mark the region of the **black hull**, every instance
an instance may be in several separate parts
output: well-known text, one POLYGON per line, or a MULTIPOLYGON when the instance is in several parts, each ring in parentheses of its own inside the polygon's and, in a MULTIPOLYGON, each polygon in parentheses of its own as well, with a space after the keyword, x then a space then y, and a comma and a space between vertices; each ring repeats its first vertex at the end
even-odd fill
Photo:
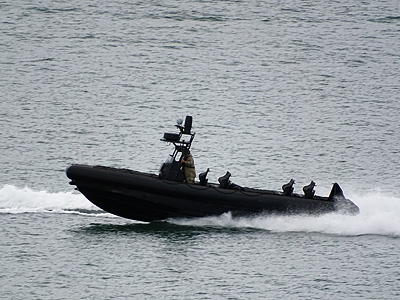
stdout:
POLYGON ((84 196, 98 207, 110 213, 126 218, 146 222, 181 217, 200 217, 216 215, 220 215, 226 212, 231 212, 235 215, 251 215, 265 212, 269 213, 292 214, 317 214, 335 212, 356 214, 360 211, 357 206, 349 200, 344 198, 339 186, 337 185, 338 193, 333 191, 329 197, 323 197, 315 196, 312 200, 296 194, 287 197, 278 192, 245 188, 241 191, 220 188, 214 184, 204 186, 197 184, 188 184, 160 179, 156 175, 126 170, 98 166, 78 165, 71 165, 66 172, 71 181, 84 196))

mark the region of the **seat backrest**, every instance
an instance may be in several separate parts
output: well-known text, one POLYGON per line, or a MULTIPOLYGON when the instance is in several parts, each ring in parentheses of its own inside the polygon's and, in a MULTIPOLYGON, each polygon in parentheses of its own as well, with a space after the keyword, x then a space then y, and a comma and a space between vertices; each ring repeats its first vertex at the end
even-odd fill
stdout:
POLYGON ((204 186, 206 185, 208 181, 207 176, 209 171, 209 167, 205 172, 199 174, 199 177, 200 185, 204 185, 204 186))
POLYGON ((228 170, 225 175, 219 178, 218 181, 220 183, 220 187, 225 188, 229 187, 231 174, 228 170))

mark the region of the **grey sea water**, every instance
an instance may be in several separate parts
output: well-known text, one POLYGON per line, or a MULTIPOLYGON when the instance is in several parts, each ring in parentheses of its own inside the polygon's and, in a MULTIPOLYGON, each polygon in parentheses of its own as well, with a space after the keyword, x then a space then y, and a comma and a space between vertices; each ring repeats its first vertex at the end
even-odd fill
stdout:
POLYGON ((109 1, 98 0, 88 3, 80 1, 0 1, 0 227, 0 296, 6 299, 275 299, 400 299, 400 198, 399 194, 400 102, 400 3, 396 1, 109 1), (347 196, 360 206, 361 214, 355 217, 332 215, 313 217, 258 216, 253 218, 233 219, 229 214, 218 217, 190 220, 177 220, 148 224, 121 219, 100 211, 69 186, 64 170, 71 163, 99 164, 155 173, 172 148, 159 141, 164 132, 174 130, 175 119, 193 115, 196 137, 192 148, 198 172, 210 168, 210 181, 215 181, 229 169, 236 184, 277 190, 292 177, 296 180, 296 192, 313 179, 317 183, 316 194, 328 195, 332 182, 339 182, 347 196))

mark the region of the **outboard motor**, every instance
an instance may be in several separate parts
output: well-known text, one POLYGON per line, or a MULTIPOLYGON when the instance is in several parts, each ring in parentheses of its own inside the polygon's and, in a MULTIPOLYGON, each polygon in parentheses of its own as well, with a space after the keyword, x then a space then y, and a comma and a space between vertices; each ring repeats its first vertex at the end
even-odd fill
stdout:
POLYGON ((303 191, 304 193, 306 198, 311 199, 313 198, 315 192, 314 189, 315 185, 316 185, 314 181, 310 181, 312 182, 308 185, 303 187, 303 191))
POLYGON ((283 194, 283 195, 288 196, 290 196, 293 192, 294 189, 293 186, 295 183, 296 182, 292 179, 288 182, 290 183, 285 184, 282 186, 283 194))

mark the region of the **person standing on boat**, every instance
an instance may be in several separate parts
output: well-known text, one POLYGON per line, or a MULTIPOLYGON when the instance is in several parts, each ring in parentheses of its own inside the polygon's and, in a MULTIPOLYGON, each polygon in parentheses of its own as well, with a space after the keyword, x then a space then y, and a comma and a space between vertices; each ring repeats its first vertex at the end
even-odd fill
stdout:
POLYGON ((187 183, 192 184, 193 184, 196 176, 196 174, 193 156, 191 154, 189 150, 188 150, 185 156, 185 158, 183 158, 181 162, 183 163, 183 170, 186 180, 187 183))

